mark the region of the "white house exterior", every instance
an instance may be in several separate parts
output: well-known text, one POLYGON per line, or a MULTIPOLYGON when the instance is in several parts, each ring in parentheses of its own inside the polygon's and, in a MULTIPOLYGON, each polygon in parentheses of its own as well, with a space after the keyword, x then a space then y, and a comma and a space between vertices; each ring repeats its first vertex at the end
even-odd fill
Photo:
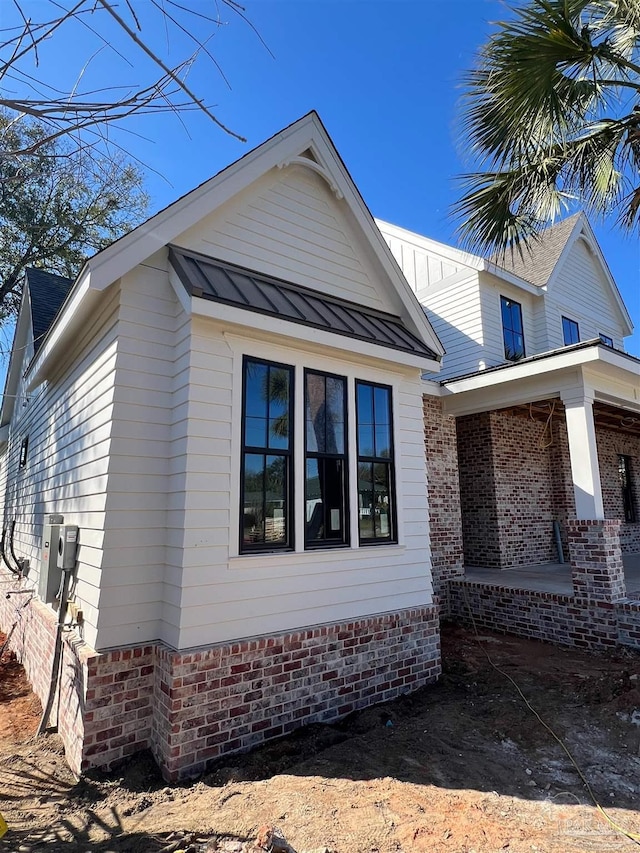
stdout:
MULTIPOLYGON (((312 112, 88 261, 48 331, 36 336, 29 298, 35 286, 26 287, 2 413, 2 492, 6 549, 29 564, 24 580, 3 571, 5 587, 37 592, 43 564, 42 524, 54 513, 80 529, 70 615, 81 623, 65 634, 59 724, 72 768, 111 764, 137 749, 150 745, 168 779, 199 771, 213 758, 286 732, 310 720, 331 719, 436 679, 439 669, 437 614, 431 581, 421 373, 438 371, 443 349, 396 264, 318 118, 312 112)), ((21 612, 16 641, 32 682, 44 700, 50 676, 56 605, 34 599, 21 612)), ((3 603, 2 627, 9 628, 22 593, 3 603)))
POLYGON ((530 249, 503 258, 499 264, 454 249, 384 222, 377 223, 447 351, 442 371, 426 392, 440 403, 430 403, 428 421, 434 425, 439 412, 451 419, 448 438, 433 425, 434 444, 427 439, 427 463, 437 447, 447 448, 449 479, 456 475, 459 487, 459 515, 449 500, 444 531, 442 521, 431 519, 435 587, 446 598, 448 580, 463 576, 464 567, 507 568, 569 560, 574 564, 574 585, 581 595, 611 601, 624 600, 625 592, 620 553, 640 552, 640 361, 623 352, 623 339, 633 331, 630 318, 585 215, 579 213, 546 230, 530 249), (589 582, 584 581, 584 530, 593 536, 589 582), (437 550, 438 539, 455 543, 449 561, 437 550))

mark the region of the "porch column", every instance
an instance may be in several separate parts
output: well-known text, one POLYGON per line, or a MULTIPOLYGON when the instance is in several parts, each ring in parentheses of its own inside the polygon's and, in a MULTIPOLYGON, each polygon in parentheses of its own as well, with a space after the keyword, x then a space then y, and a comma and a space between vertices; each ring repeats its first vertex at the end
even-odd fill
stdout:
POLYGON ((593 601, 617 602, 626 597, 626 588, 620 543, 620 529, 621 521, 617 519, 605 520, 568 520, 568 537, 574 594, 576 597, 593 601))
POLYGON ((565 407, 568 442, 576 509, 576 519, 604 519, 604 512, 593 415, 593 398, 582 390, 578 393, 572 392, 560 395, 565 407))

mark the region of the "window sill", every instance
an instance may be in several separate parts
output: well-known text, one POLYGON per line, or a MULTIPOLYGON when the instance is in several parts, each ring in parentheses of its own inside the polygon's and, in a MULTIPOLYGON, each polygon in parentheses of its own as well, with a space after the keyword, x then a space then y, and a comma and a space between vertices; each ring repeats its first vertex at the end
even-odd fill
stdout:
POLYGON ((337 547, 291 552, 292 551, 278 553, 270 552, 246 554, 230 557, 228 562, 229 570, 246 568, 253 569, 259 563, 264 563, 267 567, 274 564, 285 567, 350 560, 363 559, 368 555, 379 555, 384 554, 389 557, 401 555, 406 552, 406 546, 393 543, 358 547, 337 547))

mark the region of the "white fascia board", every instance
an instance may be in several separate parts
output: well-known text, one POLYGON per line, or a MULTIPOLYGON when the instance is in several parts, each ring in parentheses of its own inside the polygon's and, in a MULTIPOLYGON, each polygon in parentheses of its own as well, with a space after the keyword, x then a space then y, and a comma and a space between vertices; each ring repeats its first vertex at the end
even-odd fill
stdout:
POLYGON ((321 347, 355 353, 377 361, 381 360, 416 368, 424 372, 437 373, 441 367, 438 362, 425 357, 341 335, 320 329, 273 317, 234 306, 199 298, 192 298, 193 315, 202 316, 221 323, 257 330, 272 335, 297 341, 300 347, 310 343, 321 347))
POLYGON ((489 261, 484 261, 483 266, 481 271, 486 272, 519 289, 536 296, 542 296, 546 291, 546 286, 542 287, 537 286, 503 269, 499 266, 489 261))
POLYGON ((618 402, 639 399, 627 389, 639 388, 640 360, 600 345, 566 353, 562 353, 525 364, 514 364, 506 368, 444 383, 447 413, 458 416, 558 395, 570 389, 583 389, 587 386, 597 390, 598 397, 604 400, 618 402), (616 387, 627 391, 615 394, 616 387))
POLYGON ((29 289, 25 281, 18 320, 14 336, 0 414, 0 424, 7 425, 11 420, 14 411, 16 395, 20 380, 20 372, 22 365, 25 348, 29 345, 29 340, 33 338, 29 289))
POLYGON ((97 300, 98 294, 94 292, 92 300, 87 300, 91 290, 90 274, 84 270, 63 306, 62 311, 45 337, 36 356, 29 366, 26 375, 29 390, 38 385, 42 378, 57 346, 65 337, 72 324, 77 321, 80 310, 85 314, 90 308, 90 304, 97 300))
POLYGON ((632 335, 634 327, 632 320, 595 235, 586 216, 582 212, 574 225, 573 230, 562 251, 547 284, 548 289, 552 288, 563 264, 575 243, 579 239, 583 239, 598 261, 607 282, 626 331, 623 336, 632 335))
POLYGON ((516 363, 497 370, 488 370, 484 373, 475 374, 471 376, 445 382, 445 386, 453 394, 463 393, 475 390, 492 388, 512 382, 519 382, 535 376, 546 375, 558 371, 588 364, 597 361, 600 357, 602 348, 596 346, 586 349, 576 350, 522 363, 516 363))

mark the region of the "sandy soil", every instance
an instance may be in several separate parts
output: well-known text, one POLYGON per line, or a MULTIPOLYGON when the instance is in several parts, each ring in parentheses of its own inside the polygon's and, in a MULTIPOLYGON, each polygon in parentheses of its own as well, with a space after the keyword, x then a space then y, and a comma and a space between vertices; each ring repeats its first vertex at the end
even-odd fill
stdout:
POLYGON ((39 711, 18 664, 6 658, 0 665, 0 808, 11 829, 0 843, 0 851, 68 853, 154 853, 158 851, 252 850, 261 826, 274 826, 288 841, 290 850, 339 853, 498 853, 603 853, 636 849, 637 844, 616 830, 594 807, 590 794, 563 747, 532 712, 505 673, 511 676, 540 716, 571 753, 612 822, 640 837, 640 656, 623 652, 595 655, 482 632, 480 638, 458 627, 446 627, 443 636, 444 674, 439 684, 392 703, 355 714, 338 726, 313 726, 281 741, 224 762, 194 783, 168 787, 159 777, 150 755, 142 754, 112 775, 94 774, 77 782, 69 771, 56 735, 33 740, 39 711), (486 652, 503 673, 491 667, 486 652))

